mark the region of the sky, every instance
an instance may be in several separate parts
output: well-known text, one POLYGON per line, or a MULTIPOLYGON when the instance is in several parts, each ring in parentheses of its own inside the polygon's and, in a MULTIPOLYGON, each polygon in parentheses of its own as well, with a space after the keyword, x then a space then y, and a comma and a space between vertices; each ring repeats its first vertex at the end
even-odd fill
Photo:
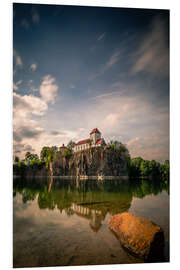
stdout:
POLYGON ((93 128, 99 128, 106 142, 117 140, 125 144, 129 150, 131 157, 136 157, 140 156, 145 159, 163 161, 169 158, 169 10, 164 10, 115 8, 28 4, 13 4, 13 135, 14 154, 22 158, 27 151, 39 154, 43 146, 61 146, 64 142, 65 146, 70 140, 77 141, 89 138, 89 134, 93 128))

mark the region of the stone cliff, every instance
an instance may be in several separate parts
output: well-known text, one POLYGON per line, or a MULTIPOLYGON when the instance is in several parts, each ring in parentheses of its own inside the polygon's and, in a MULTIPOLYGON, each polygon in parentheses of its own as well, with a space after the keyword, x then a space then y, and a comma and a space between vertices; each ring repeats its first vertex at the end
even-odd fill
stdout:
POLYGON ((127 163, 125 154, 121 150, 101 147, 97 148, 94 148, 79 152, 74 153, 71 157, 66 157, 60 156, 62 157, 56 158, 53 162, 53 176, 77 176, 81 175, 94 176, 100 175, 107 176, 127 176, 127 163))

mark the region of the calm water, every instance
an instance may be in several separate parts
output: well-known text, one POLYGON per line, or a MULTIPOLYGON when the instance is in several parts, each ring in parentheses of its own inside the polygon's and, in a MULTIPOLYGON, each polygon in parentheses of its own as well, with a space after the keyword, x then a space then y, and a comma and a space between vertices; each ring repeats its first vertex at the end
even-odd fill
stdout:
POLYGON ((17 267, 78 265, 105 264, 138 263, 143 261, 134 257, 126 252, 122 247, 112 232, 108 229, 107 222, 112 215, 126 211, 142 217, 146 217, 150 219, 161 226, 164 230, 166 243, 164 252, 165 256, 164 261, 169 261, 169 188, 167 183, 160 183, 149 181, 135 181, 131 182, 109 181, 82 181, 54 180, 38 179, 28 180, 20 179, 14 181, 13 198, 13 266, 17 267))

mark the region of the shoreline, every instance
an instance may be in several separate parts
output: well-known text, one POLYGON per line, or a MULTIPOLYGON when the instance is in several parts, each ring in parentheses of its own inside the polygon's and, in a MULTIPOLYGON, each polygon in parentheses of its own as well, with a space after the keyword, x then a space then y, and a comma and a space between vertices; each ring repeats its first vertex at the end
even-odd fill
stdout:
MULTIPOLYGON (((64 179, 64 180, 66 179, 70 179, 77 180, 75 179, 84 180, 128 180, 129 178, 129 176, 128 175, 118 176, 88 176, 84 175, 78 176, 50 176, 44 175, 46 176, 27 176, 24 178, 42 178, 46 177, 47 178, 64 179)), ((19 175, 13 175, 14 180, 15 179, 17 178, 21 178, 23 176, 19 175)))

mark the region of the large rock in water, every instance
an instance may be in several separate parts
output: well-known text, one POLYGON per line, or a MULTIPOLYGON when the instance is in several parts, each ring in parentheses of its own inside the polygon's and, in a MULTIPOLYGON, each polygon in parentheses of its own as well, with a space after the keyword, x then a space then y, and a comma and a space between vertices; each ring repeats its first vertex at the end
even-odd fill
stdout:
POLYGON ((163 257, 164 243, 164 234, 161 228, 157 225, 151 222, 149 219, 145 218, 138 217, 126 212, 115 215, 109 219, 109 228, 113 231, 120 241, 121 245, 126 249, 135 255, 142 258, 147 261, 161 261, 163 257))

